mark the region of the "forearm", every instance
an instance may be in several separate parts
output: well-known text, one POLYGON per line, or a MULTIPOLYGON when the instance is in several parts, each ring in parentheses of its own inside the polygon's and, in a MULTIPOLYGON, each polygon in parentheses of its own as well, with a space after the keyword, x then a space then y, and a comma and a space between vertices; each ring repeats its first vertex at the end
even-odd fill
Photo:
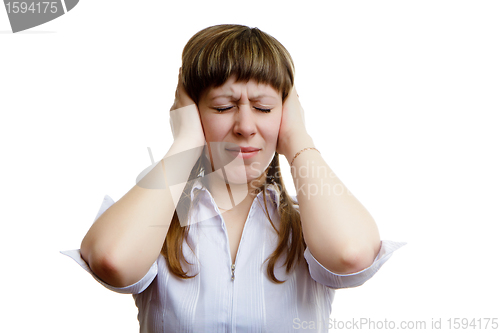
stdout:
POLYGON ((94 223, 83 240, 81 246, 82 257, 99 277, 109 284, 120 287, 134 283, 144 276, 159 255, 167 233, 179 197, 172 189, 172 184, 178 184, 177 188, 181 187, 183 181, 187 181, 191 170, 199 156, 194 153, 184 154, 182 168, 171 171, 167 176, 168 169, 168 158, 178 153, 189 151, 192 147, 180 141, 173 144, 163 160, 133 187, 119 200, 106 210, 94 223))
MULTIPOLYGON (((380 238, 376 224, 372 217, 360 202, 354 197, 326 163, 318 151, 314 150, 305 150, 295 158, 291 171, 296 189, 305 241, 310 251, 321 264, 335 273, 344 274, 356 272, 368 267, 373 261, 377 254, 380 246, 380 238)), ((307 147, 315 147, 312 140, 307 134, 292 141, 285 155, 290 163, 297 152, 307 147)))

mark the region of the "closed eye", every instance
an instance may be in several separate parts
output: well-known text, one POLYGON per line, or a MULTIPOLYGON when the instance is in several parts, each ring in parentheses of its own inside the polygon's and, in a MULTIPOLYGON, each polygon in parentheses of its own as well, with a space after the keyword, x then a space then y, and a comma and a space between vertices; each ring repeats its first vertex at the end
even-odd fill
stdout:
MULTIPOLYGON (((213 108, 219 112, 223 112, 231 109, 234 106, 227 106, 229 107, 217 108, 213 108)), ((267 113, 271 112, 272 109, 261 108, 257 107, 254 106, 255 109, 262 112, 267 113)))
POLYGON ((227 106, 229 107, 221 108, 213 108, 219 112, 222 112, 230 109, 234 106, 227 106))
POLYGON ((267 113, 271 112, 271 109, 260 108, 258 107, 253 107, 256 109, 263 112, 267 113))

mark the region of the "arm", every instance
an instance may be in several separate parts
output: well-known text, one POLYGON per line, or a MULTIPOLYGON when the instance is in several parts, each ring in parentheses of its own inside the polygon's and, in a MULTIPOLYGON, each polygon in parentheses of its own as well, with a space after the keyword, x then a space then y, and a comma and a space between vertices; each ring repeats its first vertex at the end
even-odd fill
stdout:
MULTIPOLYGON (((115 287, 122 287, 130 285, 140 280, 148 271, 151 266, 157 259, 163 245, 179 197, 169 189, 169 185, 166 179, 175 179, 177 183, 188 180, 189 174, 199 155, 187 154, 187 158, 183 159, 183 167, 174 174, 164 175, 166 162, 162 161, 158 164, 119 200, 105 211, 94 223, 84 238, 81 244, 81 255, 95 274, 103 281, 115 287), (150 186, 153 184, 160 184, 163 186, 150 186)), ((204 145, 204 136, 197 108, 193 101, 189 99, 180 83, 176 92, 176 99, 171 110, 171 120, 174 142, 163 160, 173 155, 204 145)))
MULTIPOLYGON (((324 267, 335 273, 346 274, 357 272, 371 265, 380 248, 380 239, 377 227, 372 217, 359 201, 352 195, 316 150, 306 150, 299 154, 293 162, 291 171, 297 193, 304 237, 306 243, 311 253, 324 267)), ((297 94, 294 87, 283 106, 283 112, 278 145, 278 153, 285 155, 290 164, 296 153, 307 147, 314 147, 313 140, 306 130, 303 120, 303 111, 298 100, 297 94)))

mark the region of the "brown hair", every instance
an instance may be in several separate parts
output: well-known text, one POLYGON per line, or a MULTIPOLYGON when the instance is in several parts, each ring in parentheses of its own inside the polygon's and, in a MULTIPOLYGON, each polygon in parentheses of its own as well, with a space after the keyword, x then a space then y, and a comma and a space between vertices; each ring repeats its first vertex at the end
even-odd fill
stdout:
MULTIPOLYGON (((270 85, 280 92, 284 102, 293 85, 294 79, 294 66, 290 54, 276 39, 257 28, 251 28, 240 25, 218 25, 201 30, 190 39, 183 50, 181 78, 189 96, 198 104, 200 96, 206 89, 223 85, 231 75, 236 75, 236 81, 247 81, 251 79, 270 85)), ((266 195, 266 187, 272 183, 276 184, 279 190, 279 207, 280 225, 278 229, 270 218, 266 199, 264 205, 268 220, 278 235, 277 247, 268 259, 267 273, 271 280, 277 283, 283 283, 274 276, 274 267, 280 256, 286 254, 285 262, 287 274, 301 260, 306 245, 303 236, 299 212, 293 207, 294 203, 286 190, 281 175, 278 154, 276 153, 266 172, 266 181, 259 189, 266 195)), ((169 228, 161 253, 166 259, 167 265, 173 274, 182 278, 191 278, 183 268, 180 261, 187 263, 182 251, 183 242, 187 237, 190 226, 186 223, 179 223, 187 218, 191 197, 192 181, 188 183, 181 196, 169 228)), ((203 153, 192 170, 189 180, 203 175, 207 163, 203 153)))

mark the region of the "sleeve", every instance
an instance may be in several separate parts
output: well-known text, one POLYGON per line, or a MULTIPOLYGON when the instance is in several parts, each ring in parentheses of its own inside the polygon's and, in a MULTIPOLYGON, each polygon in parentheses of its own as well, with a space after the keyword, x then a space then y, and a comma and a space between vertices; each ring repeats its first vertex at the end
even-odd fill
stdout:
POLYGON ((119 293, 126 294, 138 294, 142 292, 149 286, 156 276, 158 269, 157 262, 154 263, 146 274, 142 279, 135 283, 131 285, 123 287, 115 287, 108 284, 103 281, 96 275, 92 271, 88 265, 81 256, 79 248, 75 250, 59 251, 63 254, 68 256, 74 260, 85 270, 89 273, 100 283, 106 288, 119 293))
MULTIPOLYGON (((119 293, 128 294, 138 294, 142 292, 150 285, 157 275, 158 269, 157 261, 155 261, 146 274, 142 279, 135 283, 131 285, 124 287, 115 287, 108 284, 103 281, 92 271, 87 263, 81 256, 80 249, 73 250, 61 251, 59 252, 63 254, 68 256, 77 262, 83 269, 89 273, 100 283, 105 287, 111 290, 119 293)), ((98 212, 94 220, 94 222, 114 203, 113 199, 106 194, 98 212)))
POLYGON ((393 252, 406 244, 405 242, 396 242, 384 240, 385 241, 381 241, 381 247, 377 256, 372 264, 364 270, 358 272, 347 274, 337 274, 330 271, 322 265, 313 257, 308 248, 304 251, 304 256, 308 264, 311 277, 317 282, 322 284, 330 288, 337 289, 356 287, 363 284, 372 277, 391 256, 393 252))

